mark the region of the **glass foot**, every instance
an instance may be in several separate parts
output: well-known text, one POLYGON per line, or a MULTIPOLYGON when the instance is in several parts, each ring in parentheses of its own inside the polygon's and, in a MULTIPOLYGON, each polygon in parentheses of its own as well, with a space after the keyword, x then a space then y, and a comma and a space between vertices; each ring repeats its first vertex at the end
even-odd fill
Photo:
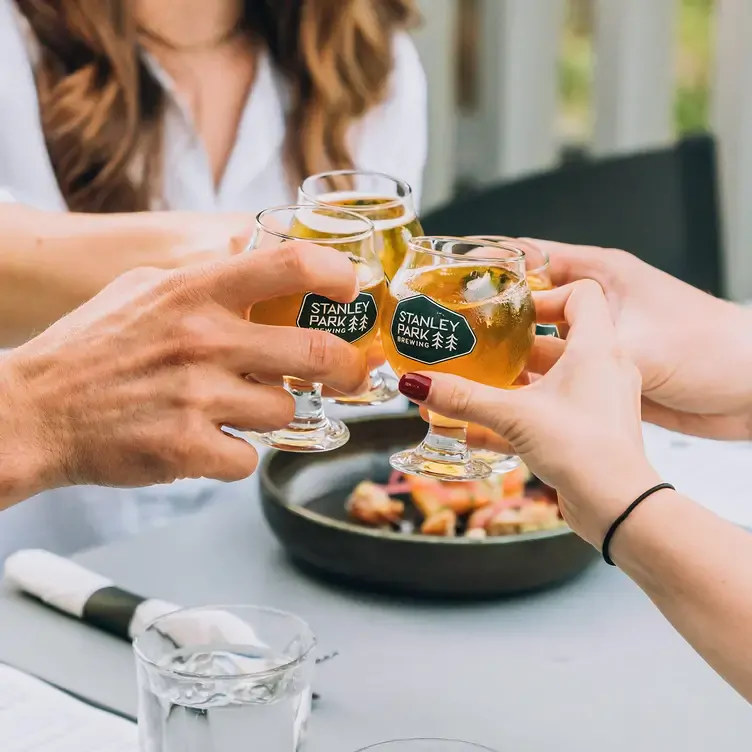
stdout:
POLYGON ((522 462, 520 458, 516 455, 503 454, 487 450, 473 450, 471 453, 472 458, 480 461, 490 466, 494 474, 505 474, 521 466, 522 462))
POLYGON ((335 419, 326 418, 322 425, 312 428, 303 428, 297 429, 290 426, 281 430, 265 433, 248 432, 244 435, 251 440, 284 451, 306 453, 325 452, 340 448, 348 442, 350 435, 349 429, 343 422, 335 419))
POLYGON ((439 460, 425 456, 418 448, 393 454, 390 459, 390 464, 396 470, 406 474, 431 478, 444 481, 464 482, 487 479, 492 473, 492 468, 482 461, 471 459, 448 461, 439 460))
POLYGON ((385 403, 399 396, 398 381, 392 374, 375 371, 371 375, 371 388, 362 394, 347 397, 331 398, 330 401, 337 404, 363 407, 364 406, 372 406, 385 403))

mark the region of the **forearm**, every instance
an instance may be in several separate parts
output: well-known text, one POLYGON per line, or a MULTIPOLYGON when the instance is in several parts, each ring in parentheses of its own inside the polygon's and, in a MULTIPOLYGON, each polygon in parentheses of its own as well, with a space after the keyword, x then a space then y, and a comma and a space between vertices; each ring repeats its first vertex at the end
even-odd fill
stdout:
POLYGON ((0 347, 14 346, 23 342, 90 298, 115 278, 128 270, 144 266, 170 268, 206 259, 209 253, 228 252, 230 238, 248 226, 248 217, 244 215, 202 215, 174 212, 97 215, 40 212, 18 205, 0 205, 0 347))
POLYGON ((613 559, 646 593, 672 624, 709 664, 748 700, 752 702, 752 642, 749 638, 752 622, 752 537, 745 531, 723 520, 685 497, 670 491, 662 491, 645 501, 620 527, 610 548, 613 559))
MULTIPOLYGON (((713 307, 706 306, 701 316, 696 315, 689 330, 676 334, 687 356, 672 375, 672 380, 682 386, 674 389, 671 399, 660 401, 667 407, 686 412, 729 420, 729 416, 740 418, 748 424, 752 411, 752 309, 722 300, 713 300, 713 307)), ((746 436, 751 435, 748 428, 746 436)))

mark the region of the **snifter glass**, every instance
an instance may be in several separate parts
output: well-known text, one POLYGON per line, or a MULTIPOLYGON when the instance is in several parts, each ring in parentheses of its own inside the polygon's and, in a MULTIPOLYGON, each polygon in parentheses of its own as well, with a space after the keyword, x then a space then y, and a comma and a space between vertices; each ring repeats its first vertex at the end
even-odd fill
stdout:
MULTIPOLYGON (((374 225, 374 246, 383 266, 388 281, 393 277, 405 257, 408 239, 424 234, 415 211, 412 190, 408 184, 390 176, 377 172, 357 170, 340 170, 321 173, 308 177, 299 188, 299 200, 332 206, 356 213, 369 219, 374 225)), ((369 390, 354 397, 345 397, 334 399, 337 403, 357 406, 381 404, 399 395, 396 381, 392 375, 375 369, 371 372, 369 390)))
MULTIPOLYGON (((373 224, 366 218, 351 212, 323 206, 294 205, 264 210, 257 216, 255 233, 249 245, 250 252, 262 248, 278 248, 291 241, 310 240, 315 230, 315 243, 347 254, 355 266, 360 284, 360 292, 356 300, 348 304, 342 304, 311 292, 304 292, 254 304, 249 315, 250 321, 258 324, 318 329, 335 335, 366 352, 378 333, 378 324, 386 287, 383 269, 374 249, 373 240, 373 224)), ((250 438, 281 450, 301 452, 321 452, 336 449, 349 441, 349 431, 343 422, 326 417, 322 397, 322 384, 307 382, 291 374, 284 377, 285 387, 295 399, 295 413, 293 421, 284 429, 266 433, 248 433, 250 438)))
MULTIPOLYGON (((554 289, 550 269, 550 261, 548 253, 534 242, 519 238, 495 235, 485 235, 483 236, 470 236, 475 240, 494 242, 502 242, 522 250, 525 256, 525 268, 528 286, 532 292, 554 289)), ((484 449, 477 449, 472 452, 472 458, 485 462, 490 465, 495 473, 502 474, 509 472, 522 465, 518 455, 500 453, 484 449)), ((559 336, 558 329, 555 325, 545 324, 536 324, 536 336, 559 336)))
MULTIPOLYGON (((525 279, 524 255, 521 250, 502 243, 454 237, 420 237, 410 240, 405 261, 392 281, 383 308, 381 330, 386 359, 398 374, 425 371, 446 372, 499 388, 509 388, 522 373, 534 341, 535 315, 531 294, 525 279)), ((471 457, 467 445, 467 423, 430 413, 430 427, 426 437, 417 448, 397 453, 391 457, 391 465, 401 472, 450 481, 468 481, 486 478, 493 472, 489 465, 471 457)))

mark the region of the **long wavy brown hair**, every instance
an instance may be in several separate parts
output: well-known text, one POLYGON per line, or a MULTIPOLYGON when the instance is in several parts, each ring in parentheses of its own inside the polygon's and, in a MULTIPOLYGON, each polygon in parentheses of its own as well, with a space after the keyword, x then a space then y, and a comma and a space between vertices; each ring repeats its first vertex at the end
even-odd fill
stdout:
MULTIPOLYGON (((118 212, 145 210, 158 195, 164 93, 141 59, 137 42, 138 31, 129 0, 15 0, 41 46, 37 80, 42 122, 49 153, 60 188, 71 211, 118 212)), ((415 21, 414 0, 244 0, 243 30, 265 46, 289 85, 292 96, 287 125, 286 158, 290 184, 320 170, 352 167, 352 160, 346 144, 350 125, 385 97, 393 62, 391 44, 394 33, 415 21)))

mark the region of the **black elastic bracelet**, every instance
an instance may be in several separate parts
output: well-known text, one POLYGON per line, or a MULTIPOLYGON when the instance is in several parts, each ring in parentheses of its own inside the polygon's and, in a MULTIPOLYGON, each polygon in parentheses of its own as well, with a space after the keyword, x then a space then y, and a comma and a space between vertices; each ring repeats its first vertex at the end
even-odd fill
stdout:
POLYGON ((609 554, 609 548, 612 540, 619 527, 640 503, 658 491, 666 489, 675 490, 674 486, 668 483, 660 483, 649 489, 642 494, 630 504, 624 512, 613 522, 605 536, 602 547, 602 555, 604 560, 608 565, 615 566, 615 565, 609 554))

